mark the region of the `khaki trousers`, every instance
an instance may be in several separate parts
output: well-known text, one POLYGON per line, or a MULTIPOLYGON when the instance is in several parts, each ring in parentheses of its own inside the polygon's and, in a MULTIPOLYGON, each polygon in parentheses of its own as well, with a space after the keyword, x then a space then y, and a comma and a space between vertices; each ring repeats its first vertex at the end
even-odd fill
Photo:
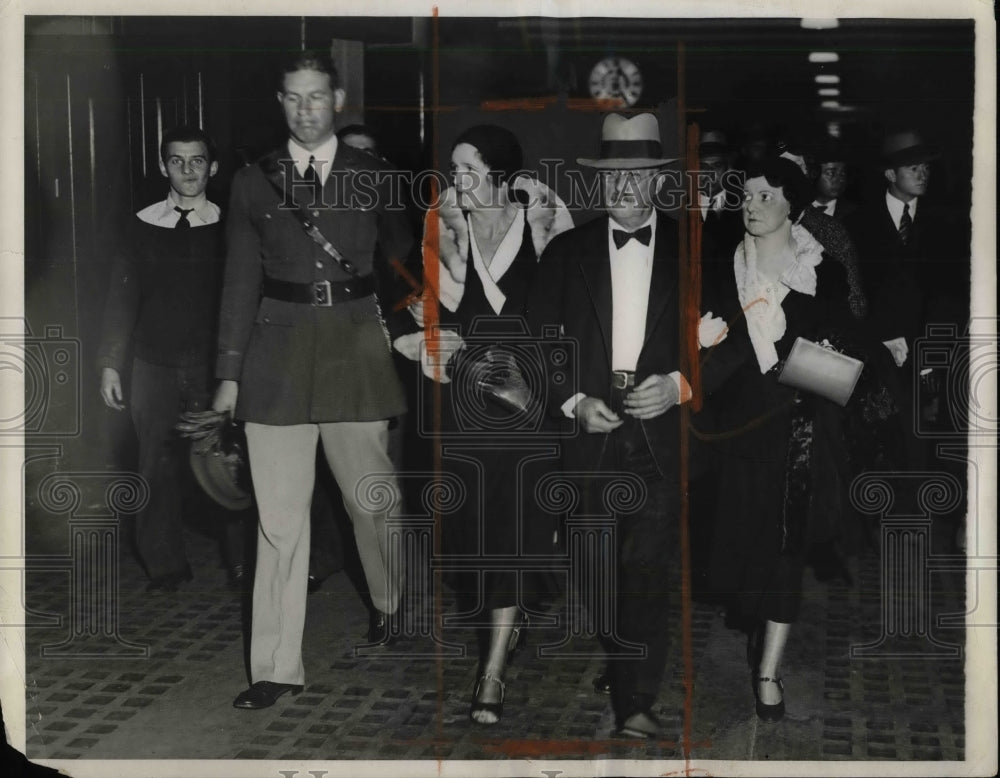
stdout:
POLYGON ((386 519, 400 511, 400 493, 394 469, 387 453, 388 420, 369 422, 346 422, 276 426, 247 422, 245 426, 251 472, 259 513, 257 560, 253 591, 250 662, 251 682, 266 681, 294 684, 305 683, 301 651, 306 606, 310 535, 309 518, 315 475, 316 440, 322 439, 324 454, 343 495, 344 504, 352 522, 359 553, 373 603, 381 611, 393 614, 398 606, 400 571, 388 570, 386 519))

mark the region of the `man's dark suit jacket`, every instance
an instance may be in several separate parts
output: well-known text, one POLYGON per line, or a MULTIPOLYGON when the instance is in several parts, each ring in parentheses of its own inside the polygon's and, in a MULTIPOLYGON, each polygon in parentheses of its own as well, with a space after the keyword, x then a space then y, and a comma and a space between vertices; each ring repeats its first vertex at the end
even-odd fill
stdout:
MULTIPOLYGON (((315 281, 348 282, 353 278, 307 235, 256 163, 240 170, 234 178, 227 227, 227 259, 220 315, 217 377, 241 382, 236 417, 258 423, 277 425, 347 421, 373 421, 398 415, 406 410, 405 397, 394 365, 386 324, 393 335, 401 334, 409 323, 406 311, 394 318, 391 259, 405 262, 414 240, 405 211, 391 209, 389 167, 367 154, 339 142, 323 192, 325 206, 309 210, 311 220, 363 277, 374 273, 380 284, 381 311, 372 296, 317 307, 260 296, 264 278, 303 284, 315 281)), ((284 147, 268 156, 273 164, 289 156, 284 147)), ((302 186, 295 189, 301 200, 302 186)))
POLYGON ((882 341, 904 336, 911 348, 914 339, 922 335, 926 325, 937 317, 935 311, 944 298, 967 301, 970 269, 968 233, 949 212, 923 197, 919 201, 908 242, 904 245, 881 194, 876 201, 854 213, 846 223, 861 258, 861 271, 869 306, 869 315, 876 335, 882 341))
MULTIPOLYGON (((612 359, 612 297, 607 216, 602 216, 555 238, 544 251, 529 298, 526 315, 535 333, 546 325, 559 325, 564 337, 576 343, 570 364, 558 372, 570 379, 549 383, 548 410, 568 430, 573 423, 562 414, 561 406, 577 392, 611 403, 612 359)), ((680 368, 678 253, 676 222, 662 214, 658 215, 644 342, 636 368, 636 386, 651 374, 668 374, 680 368)), ((660 416, 640 422, 660 472, 667 478, 676 481, 679 464, 679 411, 673 407, 660 416)), ((607 441, 604 434, 580 432, 576 438, 563 446, 563 465, 569 471, 597 470, 607 441)))
POLYGON ((858 210, 858 204, 852 200, 841 197, 837 199, 832 217, 842 221, 847 219, 858 210))

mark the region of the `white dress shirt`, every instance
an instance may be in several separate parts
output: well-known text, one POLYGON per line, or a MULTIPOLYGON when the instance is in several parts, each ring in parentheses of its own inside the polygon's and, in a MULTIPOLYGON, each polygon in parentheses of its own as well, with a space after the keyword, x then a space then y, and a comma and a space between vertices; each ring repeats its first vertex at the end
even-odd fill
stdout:
MULTIPOLYGON (((174 207, 181 207, 175 198, 174 191, 170 190, 166 199, 153 204, 139 211, 136 215, 141 221, 156 226, 167 228, 174 228, 180 219, 181 215, 174 207)), ((188 214, 188 221, 191 227, 199 227, 217 223, 220 218, 220 208, 208 200, 204 193, 197 199, 193 208, 188 214)))
POLYGON ((612 296, 612 370, 634 371, 644 341, 650 284, 656 236, 656 212, 654 208, 649 218, 639 229, 649 226, 652 234, 648 245, 644 245, 635 239, 629 239, 619 250, 613 240, 613 231, 625 229, 610 218, 607 238, 610 261, 612 296))
POLYGON ((306 149, 297 143, 293 139, 289 138, 287 146, 289 154, 293 161, 297 172, 300 176, 304 176, 309 165, 310 156, 315 159, 315 164, 322 186, 327 181, 338 146, 338 139, 335 134, 331 138, 312 151, 306 149))
POLYGON ((893 196, 887 189, 886 194, 886 204, 894 224, 898 232, 903 210, 905 204, 909 206, 908 212, 911 219, 915 219, 917 208, 917 203, 919 198, 913 198, 907 204, 893 196))
POLYGON ((725 191, 721 191, 710 197, 699 191, 698 195, 699 201, 699 205, 703 222, 706 221, 709 211, 716 213, 721 213, 724 207, 725 191))
MULTIPOLYGON (((613 231, 625 229, 610 218, 607 235, 610 264, 612 295, 612 369, 616 371, 634 371, 645 339, 648 304, 656 236, 657 213, 654 209, 648 220, 636 229, 651 228, 651 238, 647 247, 635 239, 630 239, 619 249, 614 242, 613 231)), ((576 405, 587 395, 578 393, 562 404, 562 411, 567 417, 574 418, 576 405)), ((688 399, 679 370, 668 375, 675 382, 682 402, 688 399)), ((624 230, 631 233, 638 230, 624 230)))
POLYGON ((829 216, 834 216, 837 200, 836 198, 824 203, 820 202, 817 200, 812 202, 813 207, 825 213, 829 216))

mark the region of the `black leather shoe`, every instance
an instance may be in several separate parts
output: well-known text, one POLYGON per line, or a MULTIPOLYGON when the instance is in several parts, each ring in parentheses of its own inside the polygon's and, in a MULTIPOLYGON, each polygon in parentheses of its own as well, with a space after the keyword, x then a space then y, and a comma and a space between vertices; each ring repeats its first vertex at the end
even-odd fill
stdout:
POLYGON ((314 594, 321 588, 325 578, 316 575, 310 574, 307 580, 307 592, 310 594, 314 594))
POLYGON ((609 673, 605 672, 594 678, 592 682, 595 692, 608 695, 611 693, 611 681, 609 673))
POLYGON ((232 564, 227 571, 227 580, 230 588, 236 591, 242 590, 246 577, 243 564, 232 564))
POLYGON ((193 573, 189 564, 185 564, 183 568, 179 570, 152 578, 147 586, 146 591, 151 592, 161 591, 170 593, 177 592, 180 584, 185 582, 189 582, 193 580, 193 573))
POLYGON ((618 736, 639 739, 648 739, 655 738, 659 733, 661 729, 660 723, 650 709, 642 709, 634 712, 627 716, 617 731, 618 736))
POLYGON ((389 645, 393 643, 395 639, 391 632, 391 622, 394 617, 377 610, 371 610, 367 638, 368 644, 377 645, 389 645))
POLYGON ((289 691, 294 697, 304 689, 302 684, 289 684, 266 681, 257 681, 247 690, 238 695, 233 704, 234 708, 247 709, 262 709, 272 706, 280 696, 289 691))

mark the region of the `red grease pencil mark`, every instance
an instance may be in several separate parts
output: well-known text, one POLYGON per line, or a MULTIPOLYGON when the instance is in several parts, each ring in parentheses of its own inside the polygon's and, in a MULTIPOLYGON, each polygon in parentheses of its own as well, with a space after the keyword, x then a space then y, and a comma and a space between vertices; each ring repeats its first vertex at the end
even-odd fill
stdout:
MULTIPOLYGON (((687 208, 679 221, 680 290, 682 295, 679 316, 680 373, 689 380, 693 390, 691 401, 680 406, 680 507, 681 597, 681 643, 684 672, 684 688, 682 749, 686 773, 691 771, 693 689, 694 675, 692 635, 691 575, 689 482, 690 472, 691 414, 700 409, 701 397, 698 332, 701 302, 700 252, 701 244, 699 209, 687 208)), ((687 124, 685 45, 680 40, 677 55, 677 78, 678 84, 677 107, 678 142, 681 150, 681 175, 688 185, 688 202, 697 202, 694 198, 694 180, 685 174, 687 170, 698 169, 698 123, 687 124)))
MULTIPOLYGON (((430 210, 426 221, 424 250, 430 249, 430 254, 425 254, 424 269, 425 280, 423 293, 424 305, 424 326, 431 332, 431 343, 425 344, 425 348, 437 348, 436 326, 439 321, 438 296, 428 294, 428 289, 438 289, 439 267, 439 229, 436 208, 430 210)), ((431 57, 432 69, 431 102, 433 121, 431 143, 433 168, 438 170, 440 161, 438 156, 439 130, 437 117, 440 106, 440 23, 438 6, 432 6, 432 36, 431 57)), ((440 650, 440 644, 436 642, 437 650, 436 662, 437 676, 437 735, 439 740, 443 740, 444 715, 444 658, 440 650)), ((434 571, 434 609, 433 614, 436 634, 443 634, 443 578, 441 569, 437 567, 434 571)), ((433 380, 432 393, 433 415, 433 430, 439 433, 441 428, 442 408, 441 384, 433 380)), ((436 502, 432 513, 434 522, 433 541, 433 553, 436 558, 441 556, 441 514, 436 502)), ((436 480, 440 481, 442 470, 440 435, 435 435, 432 444, 433 470, 436 480)), ((431 201, 436 203, 438 196, 436 178, 431 177, 431 201)), ((437 750, 438 774, 442 771, 443 757, 437 750)))
POLYGON ((550 97, 506 99, 500 100, 486 100, 481 103, 481 110, 486 111, 520 111, 524 112, 545 110, 548 106, 556 104, 557 99, 554 95, 550 97))

